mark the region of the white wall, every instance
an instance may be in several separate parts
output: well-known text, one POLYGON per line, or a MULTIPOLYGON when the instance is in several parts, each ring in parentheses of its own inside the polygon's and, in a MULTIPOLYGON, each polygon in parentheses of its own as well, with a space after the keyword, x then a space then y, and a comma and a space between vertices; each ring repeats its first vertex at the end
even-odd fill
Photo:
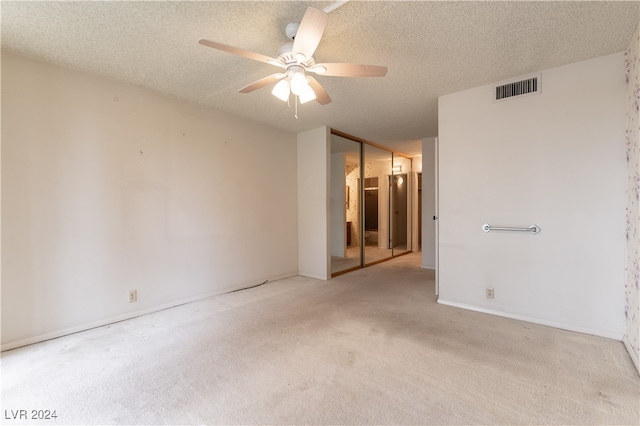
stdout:
POLYGON ((157 95, 137 88, 9 54, 2 53, 2 341, 4 349, 215 294, 297 273, 297 205, 296 136, 205 108, 157 95), (138 303, 128 304, 128 290, 138 291, 138 303))
POLYGON ((298 190, 298 269, 300 275, 325 280, 330 278, 329 235, 329 192, 330 128, 322 127, 297 134, 298 190))
POLYGON ((345 180, 346 166, 346 157, 344 153, 332 153, 330 159, 330 177, 331 181, 330 188, 330 218, 330 252, 331 256, 346 257, 346 184, 345 180))
POLYGON ((436 214, 436 144, 437 139, 436 137, 422 139, 422 160, 421 164, 422 172, 422 262, 421 268, 436 269, 436 237, 435 232, 436 222, 432 219, 436 214))
POLYGON ((439 256, 440 302, 520 318, 573 330, 621 339, 624 329, 625 187, 625 88, 623 54, 619 53, 545 71, 541 75, 542 93, 494 103, 494 84, 441 97, 439 101, 439 256), (480 229, 485 222, 495 226, 528 226, 535 223, 543 229, 539 235, 493 231, 487 234, 480 229), (485 289, 488 285, 495 288, 495 300, 485 299, 485 289))

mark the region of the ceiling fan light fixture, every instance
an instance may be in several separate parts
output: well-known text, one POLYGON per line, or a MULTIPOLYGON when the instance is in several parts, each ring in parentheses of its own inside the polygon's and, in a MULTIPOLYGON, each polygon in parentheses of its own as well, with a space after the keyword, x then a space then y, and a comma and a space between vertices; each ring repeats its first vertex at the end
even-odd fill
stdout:
POLYGON ((290 93, 290 85, 288 79, 283 79, 278 82, 274 87, 272 91, 273 95, 285 102, 289 99, 290 93))
POLYGON ((310 87, 306 78, 303 72, 296 71, 291 75, 290 80, 291 90, 295 95, 300 96, 306 89, 310 87))
POLYGON ((316 95, 314 91, 311 87, 311 86, 307 85, 303 92, 298 95, 299 97, 300 103, 303 104, 309 101, 314 100, 316 99, 316 95))

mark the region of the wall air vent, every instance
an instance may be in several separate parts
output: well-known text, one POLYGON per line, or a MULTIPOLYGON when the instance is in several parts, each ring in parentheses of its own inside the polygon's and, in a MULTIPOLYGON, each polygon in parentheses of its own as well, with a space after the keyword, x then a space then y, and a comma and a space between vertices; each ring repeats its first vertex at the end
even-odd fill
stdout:
POLYGON ((539 93, 540 90, 539 85, 539 78, 538 76, 527 79, 508 83, 496 87, 495 92, 495 100, 497 101, 523 95, 539 93))

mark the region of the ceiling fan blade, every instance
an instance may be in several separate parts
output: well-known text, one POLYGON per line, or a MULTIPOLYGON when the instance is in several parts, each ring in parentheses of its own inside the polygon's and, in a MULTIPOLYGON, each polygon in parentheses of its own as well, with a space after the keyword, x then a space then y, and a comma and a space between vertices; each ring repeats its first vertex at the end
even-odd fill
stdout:
POLYGON ((275 59, 264 55, 239 48, 208 40, 204 39, 200 39, 199 43, 206 46, 216 49, 261 62, 267 63, 285 68, 285 66, 275 59))
POLYGON ((356 77, 381 77, 387 75, 387 67, 383 66, 366 65, 345 63, 320 63, 308 70, 313 72, 315 67, 316 68, 324 67, 327 71, 322 73, 318 72, 318 74, 329 76, 356 77))
POLYGON ((333 102, 325 90, 320 84, 317 80, 312 77, 307 75, 308 80, 309 78, 309 83, 311 87, 316 95, 316 101, 322 105, 324 105, 333 102))
POLYGON ((327 23, 328 15, 321 10, 309 7, 300 23, 294 42, 292 50, 294 54, 299 53, 303 54, 307 59, 312 57, 320 41, 327 23))
POLYGON ((285 77, 287 74, 280 73, 276 73, 256 81, 246 86, 239 90, 240 93, 248 93, 261 88, 265 86, 275 82, 285 77))

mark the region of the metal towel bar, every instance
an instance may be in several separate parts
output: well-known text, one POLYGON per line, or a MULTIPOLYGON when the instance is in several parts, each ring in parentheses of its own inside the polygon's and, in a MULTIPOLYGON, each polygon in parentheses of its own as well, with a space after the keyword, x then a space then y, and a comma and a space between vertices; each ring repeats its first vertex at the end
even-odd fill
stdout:
POLYGON ((493 227, 487 223, 482 226, 482 230, 487 233, 492 230, 505 231, 519 231, 530 232, 535 235, 541 231, 541 228, 536 225, 535 224, 527 228, 504 227, 493 227))

